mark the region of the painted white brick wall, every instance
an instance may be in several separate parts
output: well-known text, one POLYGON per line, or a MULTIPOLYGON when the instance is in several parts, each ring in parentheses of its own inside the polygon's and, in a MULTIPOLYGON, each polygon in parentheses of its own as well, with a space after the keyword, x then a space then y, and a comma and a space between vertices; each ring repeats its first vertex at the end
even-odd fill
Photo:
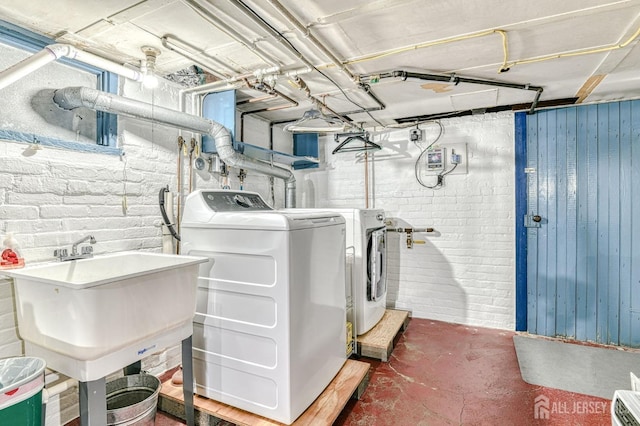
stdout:
MULTIPOLYGON (((414 165, 420 151, 408 138, 408 128, 379 135, 374 139, 385 148, 375 153, 369 170, 372 201, 370 207, 382 208, 397 226, 432 227, 437 231, 433 234, 416 234, 414 239, 424 240, 426 244, 407 249, 404 234, 389 233, 388 250, 388 306, 412 311, 413 316, 479 326, 513 329, 515 322, 515 244, 514 124, 511 112, 441 120, 445 130, 437 145, 445 147, 451 144, 468 143, 469 174, 446 176, 444 188, 433 190, 421 187, 415 178, 414 165)), ((324 162, 320 169, 297 172, 299 207, 365 207, 364 188, 364 164, 361 153, 330 154, 336 145, 332 138, 325 137, 321 140, 324 162)), ((433 140, 437 132, 436 125, 425 125, 426 141, 433 140)), ((436 178, 423 174, 425 183, 433 185, 436 178)))
MULTIPOLYGON (((440 144, 467 142, 469 152, 469 175, 447 176, 443 190, 433 191, 420 187, 413 176, 414 162, 420 151, 407 140, 408 130, 401 130, 379 137, 385 149, 377 154, 370 170, 373 206, 386 209, 388 216, 414 227, 434 226, 439 233, 435 235, 417 235, 428 243, 407 250, 401 235, 391 234, 389 244, 389 305, 412 310, 414 316, 470 324, 512 329, 514 313, 514 248, 513 119, 510 113, 444 120, 445 132, 440 144)), ((47 148, 30 155, 25 144, 0 140, 0 235, 10 231, 20 243, 27 263, 51 260, 53 248, 65 246, 90 232, 99 241, 94 247, 96 253, 136 250, 160 251, 162 244, 157 198, 160 187, 167 185, 176 192, 177 130, 122 117, 119 121, 119 146, 125 150, 125 157, 47 148), (123 211, 122 203, 125 192, 129 209, 123 211)), ((299 207, 364 207, 364 165, 361 158, 353 154, 330 155, 335 144, 331 138, 323 138, 322 168, 297 172, 299 207)), ((44 121, 28 107, 31 97, 42 89, 52 89, 70 85, 92 85, 86 74, 62 65, 52 64, 46 79, 35 76, 5 90, 0 108, 0 128, 16 129, 59 138, 69 137, 67 131, 44 121), (13 105, 20 105, 21 115, 5 114, 13 105)), ((23 353, 22 343, 17 334, 12 282, 0 277, 0 357, 18 356, 23 353)), ((121 95, 177 109, 179 92, 175 86, 163 85, 152 93, 133 83, 121 83, 121 95)), ((52 400, 49 407, 47 426, 62 425, 77 415, 77 394, 72 390, 52 400)), ((144 359, 143 368, 156 375, 179 364, 180 350, 175 347, 144 359)), ((246 125, 247 142, 267 147, 266 125, 258 120, 248 119, 246 125)), ((271 200, 270 178, 249 172, 244 188, 259 192, 267 201, 271 200)), ((221 183, 217 175, 194 171, 195 188, 219 188, 221 183)), ((274 179, 274 207, 283 207, 284 185, 280 179, 274 179)), ((287 152, 289 138, 276 134, 276 149, 287 152)), ((232 169, 229 180, 232 188, 238 188, 238 170, 232 169)), ((186 195, 188 183, 185 178, 182 193, 186 195)), ((427 138, 433 135, 433 129, 427 129, 427 138)))
MULTIPOLYGON (((157 200, 160 187, 167 185, 176 193, 177 143, 178 130, 121 117, 118 126, 119 131, 118 146, 125 150, 125 157, 45 147, 37 152, 28 151, 27 144, 0 140, 0 235, 12 233, 20 245, 27 264, 53 260, 53 249, 67 245, 89 233, 96 237, 97 243, 94 248, 96 254, 130 250, 161 251, 160 213, 157 200), (128 209, 124 211, 122 202, 126 193, 128 209)), ((47 122, 29 107, 31 98, 40 91, 75 85, 94 86, 96 77, 88 78, 86 73, 58 64, 52 64, 46 71, 47 79, 40 75, 28 77, 3 91, 3 100, 0 104, 0 128, 34 133, 44 136, 75 140, 68 130, 47 122), (17 105, 21 114, 9 114, 17 105)), ((23 355, 23 344, 18 335, 12 281, 3 277, 0 270, 0 358, 23 355)), ((178 108, 178 87, 165 83, 152 93, 135 83, 121 80, 121 95, 172 108, 178 108)), ((46 425, 51 426, 61 425, 78 416, 77 391, 72 390, 53 398, 48 405, 46 425)), ((178 365, 182 356, 177 346, 143 359, 143 368, 153 374, 159 374, 178 365)), ((0 62, 0 70, 17 59, 14 50, 0 46, 0 58, 6 49, 12 53, 7 64, 0 62)), ((217 188, 217 181, 214 177, 207 182, 217 188)), ((247 185, 258 178, 250 175, 247 185)))

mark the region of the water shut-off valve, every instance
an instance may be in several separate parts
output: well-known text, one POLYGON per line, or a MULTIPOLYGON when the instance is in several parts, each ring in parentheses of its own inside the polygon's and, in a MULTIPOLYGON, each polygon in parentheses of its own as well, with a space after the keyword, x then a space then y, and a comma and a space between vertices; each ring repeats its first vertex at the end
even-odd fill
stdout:
POLYGON ((428 232, 426 233, 434 232, 434 228, 412 228, 392 227, 388 227, 385 229, 389 232, 393 232, 404 233, 406 234, 406 243, 408 249, 412 249, 414 244, 424 244, 427 242, 424 240, 413 240, 413 234, 417 232, 428 232))

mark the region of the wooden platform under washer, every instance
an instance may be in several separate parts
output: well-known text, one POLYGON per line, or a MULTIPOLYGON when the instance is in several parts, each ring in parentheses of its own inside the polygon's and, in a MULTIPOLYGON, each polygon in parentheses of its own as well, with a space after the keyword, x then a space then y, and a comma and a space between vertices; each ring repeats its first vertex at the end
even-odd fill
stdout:
MULTIPOLYGON (((350 398, 360 398, 369 382, 369 363, 348 359, 343 367, 323 392, 313 403, 292 425, 297 426, 328 426, 332 425, 346 405, 350 398)), ((207 398, 195 395, 194 400, 196 415, 196 424, 205 425, 214 424, 209 417, 213 417, 233 423, 239 426, 279 426, 283 424, 207 398)), ((173 385, 170 379, 163 383, 159 398, 158 409, 178 417, 184 419, 184 401, 182 391, 182 387, 173 385)))
POLYGON ((408 325, 410 319, 408 311, 394 310, 387 309, 382 318, 372 329, 362 335, 357 336, 357 344, 358 348, 357 353, 362 356, 379 359, 387 363, 393 350, 395 338, 400 332, 405 330, 408 325))

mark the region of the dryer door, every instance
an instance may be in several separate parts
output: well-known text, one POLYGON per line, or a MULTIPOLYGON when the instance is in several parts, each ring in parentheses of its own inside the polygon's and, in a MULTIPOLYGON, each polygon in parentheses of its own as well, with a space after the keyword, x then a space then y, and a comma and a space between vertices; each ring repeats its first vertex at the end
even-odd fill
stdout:
POLYGON ((370 230, 367 232, 368 236, 367 251, 367 300, 374 301, 383 300, 385 296, 387 288, 386 281, 386 232, 385 228, 380 228, 375 230, 370 230))

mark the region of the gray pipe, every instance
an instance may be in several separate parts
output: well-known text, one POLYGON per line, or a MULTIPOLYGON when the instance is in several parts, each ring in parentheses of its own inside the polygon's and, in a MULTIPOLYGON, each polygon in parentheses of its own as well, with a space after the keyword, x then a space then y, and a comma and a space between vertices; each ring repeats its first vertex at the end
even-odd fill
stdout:
POLYGON ((222 125, 214 121, 182 112, 158 106, 85 87, 69 87, 55 91, 53 101, 63 109, 69 110, 81 107, 122 115, 166 125, 181 129, 213 136, 219 158, 229 166, 251 170, 270 176, 285 180, 285 207, 292 208, 296 206, 296 180, 291 170, 271 165, 245 156, 234 150, 230 132, 222 125))

